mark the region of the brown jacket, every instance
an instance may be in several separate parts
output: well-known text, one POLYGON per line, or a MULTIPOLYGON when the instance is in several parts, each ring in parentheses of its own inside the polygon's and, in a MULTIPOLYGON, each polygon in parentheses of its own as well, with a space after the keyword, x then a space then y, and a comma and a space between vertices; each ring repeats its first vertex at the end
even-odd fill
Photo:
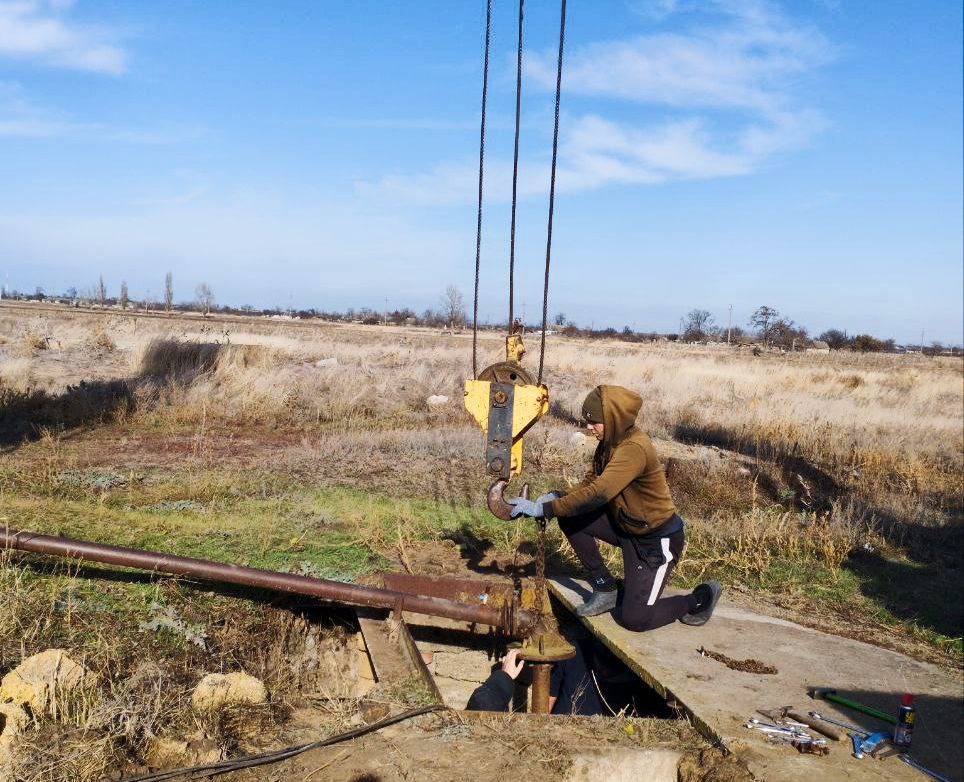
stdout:
POLYGON ((626 534, 645 534, 669 520, 676 512, 662 468, 650 438, 634 424, 643 400, 638 394, 622 386, 599 386, 602 395, 604 438, 595 451, 592 469, 585 479, 564 496, 545 505, 545 517, 569 517, 605 508, 608 518, 626 534))

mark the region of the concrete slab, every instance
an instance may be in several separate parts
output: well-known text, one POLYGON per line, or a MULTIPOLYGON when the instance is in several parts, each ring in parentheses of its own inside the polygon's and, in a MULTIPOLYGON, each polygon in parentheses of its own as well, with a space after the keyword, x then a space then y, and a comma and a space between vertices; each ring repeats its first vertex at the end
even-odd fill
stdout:
MULTIPOLYGON (((872 732, 889 730, 889 726, 871 717, 807 697, 811 687, 834 687, 843 695, 896 715, 900 693, 913 692, 918 717, 911 755, 923 765, 951 779, 964 779, 964 682, 961 675, 859 641, 834 636, 727 604, 724 596, 711 621, 700 629, 677 623, 648 633, 634 633, 618 626, 610 615, 582 619, 586 626, 658 693, 685 708, 702 734, 741 754, 756 778, 776 782, 811 782, 818 779, 863 780, 920 780, 926 778, 896 758, 855 760, 849 741, 831 742, 829 756, 800 755, 790 747, 766 745, 762 734, 742 727, 758 710, 792 705, 803 710, 815 710, 872 732), (737 671, 696 651, 702 647, 738 660, 753 658, 778 669, 774 675, 737 671)), ((564 578, 549 580, 550 591, 571 609, 582 603, 589 590, 584 582, 564 578)))

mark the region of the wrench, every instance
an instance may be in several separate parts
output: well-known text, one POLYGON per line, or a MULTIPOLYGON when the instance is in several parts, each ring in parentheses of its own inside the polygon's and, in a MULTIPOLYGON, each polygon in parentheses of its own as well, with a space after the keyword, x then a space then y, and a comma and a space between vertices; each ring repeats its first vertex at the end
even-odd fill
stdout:
MULTIPOLYGON (((799 735, 807 735, 803 730, 793 725, 782 725, 764 722, 754 718, 750 718, 747 723, 747 727, 753 727, 759 729, 775 729, 784 732, 790 732, 799 735)), ((806 726, 801 725, 801 728, 806 726)))
POLYGON ((863 737, 867 737, 869 733, 861 728, 826 716, 814 711, 810 711, 809 715, 814 718, 843 728, 854 733, 856 733, 863 737))
POLYGON ((906 754, 901 754, 900 759, 907 764, 928 776, 940 782, 952 782, 951 780, 925 767, 908 755, 906 754))

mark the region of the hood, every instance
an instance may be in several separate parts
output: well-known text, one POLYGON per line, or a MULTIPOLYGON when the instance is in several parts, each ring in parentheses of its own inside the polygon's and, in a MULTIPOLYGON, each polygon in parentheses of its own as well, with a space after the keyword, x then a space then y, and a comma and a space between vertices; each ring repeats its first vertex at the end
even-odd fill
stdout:
POLYGON ((635 424, 637 416, 641 408, 642 400, 639 394, 629 389, 619 386, 603 385, 599 387, 602 399, 603 416, 605 428, 603 445, 611 447, 617 444, 625 437, 635 424))

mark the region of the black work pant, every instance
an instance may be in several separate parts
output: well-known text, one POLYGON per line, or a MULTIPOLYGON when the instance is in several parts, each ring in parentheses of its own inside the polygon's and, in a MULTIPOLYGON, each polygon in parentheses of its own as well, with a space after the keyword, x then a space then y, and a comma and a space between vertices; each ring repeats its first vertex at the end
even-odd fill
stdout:
POLYGON ((620 547, 623 555, 625 587, 621 612, 618 608, 614 617, 627 629, 638 631, 650 630, 672 623, 689 612, 689 602, 686 596, 660 597, 684 545, 684 534, 682 530, 664 537, 654 534, 643 537, 628 536, 616 529, 605 513, 589 514, 558 519, 559 524, 584 567, 595 575, 606 570, 597 541, 601 540, 620 547))

